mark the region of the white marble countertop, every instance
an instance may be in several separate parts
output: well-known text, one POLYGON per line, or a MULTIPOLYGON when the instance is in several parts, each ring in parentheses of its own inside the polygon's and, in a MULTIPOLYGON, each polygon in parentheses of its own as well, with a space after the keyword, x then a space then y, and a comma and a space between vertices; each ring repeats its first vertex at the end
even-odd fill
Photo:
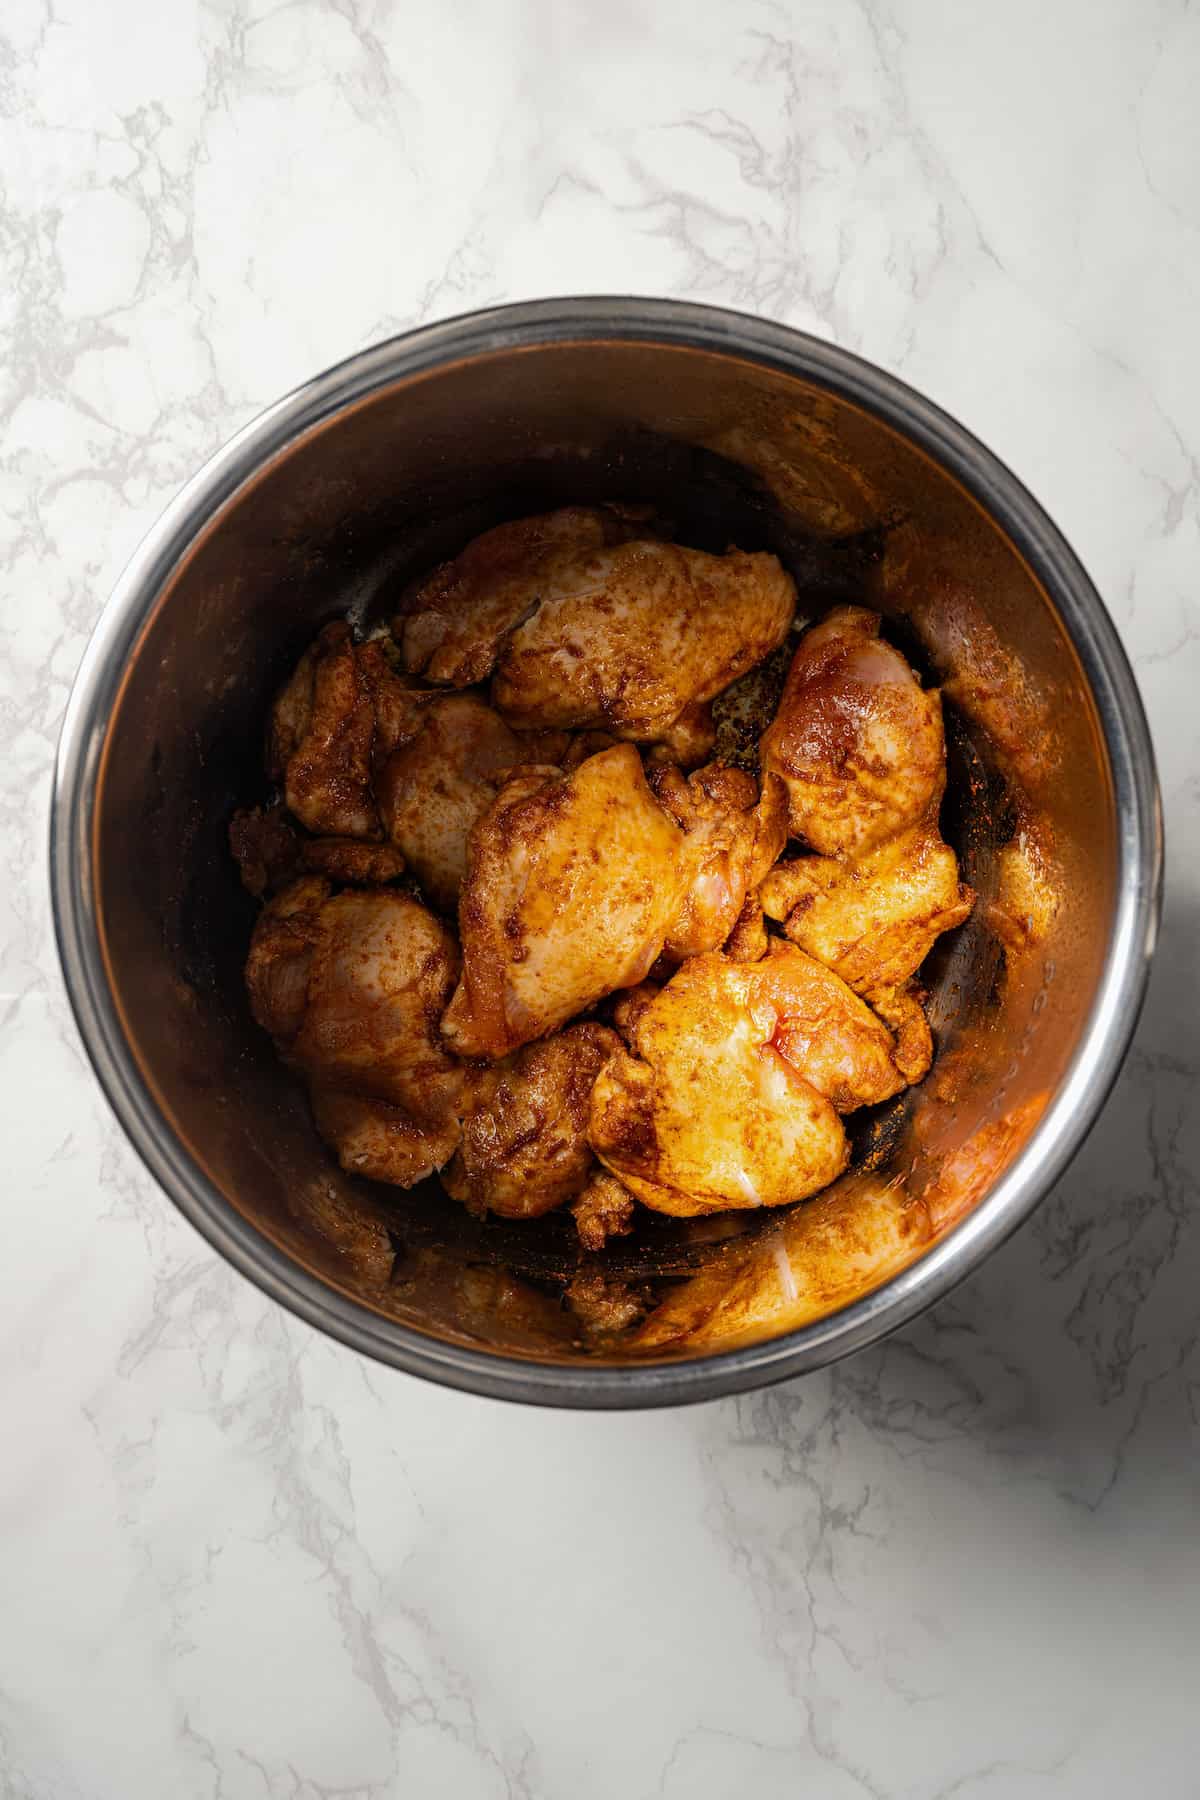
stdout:
POLYGON ((638 8, 600 0, 6 0, 0 20, 0 544, 4 560, 2 992, 6 1226, 0 1268, 0 1792, 9 1800, 364 1800, 393 1795, 560 1800, 959 1796, 959 1800, 1195 1794, 1200 1374, 1198 1029, 1200 814, 1200 10, 1183 0, 1020 0, 987 8, 928 0, 688 0, 638 8), (895 369, 962 418, 1030 483, 1084 556, 1134 657, 1159 747, 1171 853, 1165 930, 1148 1007, 1124 1076, 1086 1151, 1031 1225, 949 1302, 875 1352, 774 1392, 669 1415, 545 1415, 454 1396, 369 1365, 285 1316, 210 1254, 145 1175, 108 1114, 75 1039, 57 974, 43 867, 52 752, 69 681, 113 578, 165 500, 237 425, 307 374, 387 333, 487 301, 615 289, 713 299, 793 322, 895 369))

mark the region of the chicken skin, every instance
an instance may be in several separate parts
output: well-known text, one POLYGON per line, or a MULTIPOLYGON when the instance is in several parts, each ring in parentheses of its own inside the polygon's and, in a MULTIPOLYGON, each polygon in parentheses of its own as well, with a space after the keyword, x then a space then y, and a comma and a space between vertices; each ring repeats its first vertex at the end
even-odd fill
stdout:
POLYGON ((314 1081, 309 1090, 316 1129, 337 1155, 341 1167, 351 1174, 407 1189, 442 1168, 453 1153, 459 1139, 459 1123, 453 1113, 417 1118, 403 1107, 377 1098, 335 1088, 327 1088, 314 1081))
POLYGON ((940 934, 964 922, 974 903, 973 891, 959 881, 957 859, 937 829, 937 812, 945 784, 945 748, 938 694, 920 689, 902 657, 878 637, 880 619, 860 608, 838 608, 804 639, 793 662, 776 719, 763 739, 764 761, 788 782, 791 830, 821 852, 777 864, 761 883, 760 898, 767 915, 783 922, 788 938, 838 973, 897 1033, 896 1062, 909 1082, 922 1078, 932 1060, 933 1042, 912 978, 940 934))
POLYGON ((809 855, 777 864, 761 884, 760 896, 767 915, 784 923, 787 937, 832 969, 857 992, 868 997, 900 986, 919 968, 939 935, 962 923, 971 912, 974 892, 959 880, 957 858, 928 819, 853 863, 809 855))
POLYGON ((454 911, 466 869, 468 835, 479 817, 490 806, 511 768, 523 762, 543 762, 565 749, 566 738, 548 748, 537 740, 519 737, 483 700, 471 694, 454 694, 428 706, 419 734, 388 757, 377 782, 379 808, 386 835, 403 855, 431 902, 445 913, 454 911))
POLYGON ((378 838, 382 832, 372 786, 373 772, 389 752, 420 729, 420 701, 393 672, 379 643, 356 644, 344 621, 325 626, 275 701, 268 734, 267 772, 282 784, 288 809, 315 836, 378 838))
POLYGON ((624 740, 667 743, 685 763, 700 762, 713 742, 707 702, 782 642, 794 616, 796 589, 773 555, 733 551, 718 557, 636 534, 629 520, 603 509, 574 508, 502 526, 476 540, 411 594, 400 627, 406 669, 458 687, 481 681, 494 671, 492 703, 517 728, 600 728, 624 740))
POLYGON ((781 780, 769 774, 762 784, 740 769, 712 765, 685 779, 676 767, 669 765, 654 769, 648 779, 659 801, 685 833, 683 852, 685 890, 683 901, 666 939, 665 954, 678 960, 721 947, 737 927, 747 900, 778 858, 787 837, 787 796, 781 780))
POLYGON ((472 540, 463 551, 409 589, 394 625, 406 669, 438 684, 458 689, 487 681, 510 633, 536 608, 542 596, 572 582, 591 557, 646 530, 616 508, 566 507, 557 511, 504 523, 472 540))
POLYGON ((975 895, 959 878, 957 859, 929 819, 854 862, 809 855, 777 864, 762 883, 759 894, 767 915, 783 922, 787 937, 834 971, 881 1015, 898 1035, 897 1061, 911 1084, 927 1072, 933 1054, 932 1038, 912 978, 940 934, 961 924, 971 913, 975 895))
POLYGON ((318 1124, 348 1169, 407 1186, 446 1162, 457 1145, 461 1071, 440 1042, 437 1023, 458 975, 458 949, 449 931, 417 901, 392 890, 349 891, 333 896, 328 880, 310 875, 293 883, 263 909, 252 939, 246 973, 252 1012, 286 1057, 309 1080, 318 1124))
POLYGON ((626 740, 664 743, 687 763, 706 755, 713 738, 706 703, 784 641, 795 610, 795 586, 774 556, 732 551, 720 557, 670 544, 642 541, 620 545, 589 557, 570 582, 543 596, 537 610, 516 629, 500 659, 493 682, 493 703, 513 723, 521 726, 602 727, 626 740))
POLYGON ((642 980, 661 952, 669 925, 679 910, 683 891, 682 834, 657 803, 646 782, 638 754, 631 745, 619 745, 588 758, 569 776, 551 768, 520 771, 473 828, 459 911, 463 975, 442 1023, 446 1040, 462 1056, 497 1058, 561 1025, 605 995, 642 980))
POLYGON ((778 1018, 773 1041, 780 1054, 843 1114, 890 1099, 907 1084, 896 1061, 894 1036, 883 1021, 831 969, 791 945, 774 939, 764 960, 753 965, 750 991, 756 1004, 770 1006, 778 1018))
POLYGON ((259 900, 276 892, 302 873, 322 874, 344 885, 378 885, 396 880, 405 870, 404 858, 392 845, 348 837, 312 838, 302 837, 289 823, 285 809, 279 807, 247 809, 235 814, 229 828, 229 842, 246 889, 259 900))
POLYGON ((657 994, 625 1009, 624 1024, 632 1048, 616 1052, 598 1078, 592 1093, 589 1136, 600 1161, 638 1198, 656 1210, 684 1216, 803 1200, 840 1175, 849 1153, 838 1113, 888 1098, 904 1085, 890 1032, 837 977, 791 945, 776 943, 759 963, 735 963, 716 953, 690 959, 657 994))
POLYGON ((763 767, 778 774, 788 787, 790 832, 825 857, 859 858, 934 812, 945 786, 945 748, 939 695, 920 687, 903 657, 879 637, 880 618, 863 608, 838 607, 803 638, 790 667, 778 711, 762 740, 763 767))
POLYGON ((466 1079, 461 1145, 441 1179, 448 1193, 475 1212, 490 1212, 513 1219, 536 1218, 580 1194, 595 1164, 586 1134, 590 1096, 596 1076, 619 1041, 614 1031, 596 1022, 584 1021, 520 1050, 515 1057, 472 1073, 466 1079))

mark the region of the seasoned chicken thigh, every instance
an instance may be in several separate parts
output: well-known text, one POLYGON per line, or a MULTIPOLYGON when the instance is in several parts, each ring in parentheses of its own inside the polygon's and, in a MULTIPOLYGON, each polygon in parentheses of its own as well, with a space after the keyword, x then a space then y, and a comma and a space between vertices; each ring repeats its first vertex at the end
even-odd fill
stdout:
POLYGON ((624 1021, 632 1049, 615 1053, 593 1088, 589 1136, 599 1158, 639 1198, 657 1210, 683 1215, 784 1203, 804 1198, 837 1177, 847 1160, 846 1140, 837 1112, 886 1099, 905 1084, 893 1058, 892 1034, 836 976, 790 945, 775 943, 763 961, 740 965, 713 953, 692 958, 657 995, 627 1009, 624 1021))
POLYGON ((760 897, 767 915, 784 922, 788 937, 836 972, 886 1020, 897 1035, 896 1061, 909 1082, 920 1079, 930 1065, 934 1045, 912 978, 939 935, 967 918, 975 895, 959 881, 957 859, 938 834, 937 811, 945 783, 945 749, 938 695, 921 690, 899 653, 879 640, 879 618, 858 608, 840 608, 805 637, 792 665, 776 720, 763 740, 764 760, 788 780, 791 828, 821 852, 777 864, 761 884, 760 897))
POLYGON ((733 551, 719 557, 637 535, 630 521, 605 509, 574 508, 501 527, 476 540, 411 594, 399 626, 407 669, 458 687, 483 680, 494 668, 493 703, 517 727, 597 727, 631 741, 665 741, 687 762, 700 761, 713 741, 706 703, 783 641, 794 613, 796 590, 774 556, 733 551))
POLYGON ((324 627, 275 701, 268 741, 267 772, 283 785, 286 805, 303 826, 318 836, 377 838, 382 834, 372 786, 373 771, 390 751, 417 731, 421 721, 420 702, 394 673, 378 643, 355 644, 348 624, 336 622, 324 627))
POLYGON ((589 1137, 599 1159, 636 1197, 655 1210, 680 1216, 785 1204, 815 1192, 839 1175, 848 1157, 845 1135, 834 1106, 783 1057, 774 1041, 778 1020, 774 1007, 759 997, 752 976, 759 964, 730 964, 717 953, 692 958, 632 1021, 632 1050, 616 1052, 598 1078, 592 1092, 589 1137))
POLYGON ((933 1058, 932 1038, 912 979, 940 934, 961 924, 971 914, 975 893, 959 880, 957 860, 929 818, 855 862, 809 855, 777 864, 761 885, 760 897, 768 916, 784 921, 786 936, 837 973, 881 1015, 898 1035, 897 1061, 910 1083, 921 1079, 933 1058))
POLYGON ((645 526, 615 507, 566 507, 553 512, 507 522, 476 537, 455 557, 409 588, 393 628, 401 643, 405 668, 436 683, 462 689, 489 678, 508 636, 537 606, 542 596, 572 582, 598 551, 645 533, 645 526))
POLYGON ((472 694, 444 696, 426 708, 424 722, 416 737, 390 755, 377 781, 380 813, 387 836, 403 854, 430 900, 444 912, 455 908, 466 867, 468 837, 473 825, 494 799, 508 772, 517 764, 546 760, 546 749, 537 741, 517 736, 485 702, 472 694))
POLYGON ((568 777, 551 768, 519 772, 473 828, 459 911, 463 975, 442 1023, 446 1039, 462 1055, 495 1058, 558 1027, 608 993, 641 981, 657 958, 683 895, 682 835, 653 798, 634 747, 623 744, 588 758, 568 777))
POLYGON ((473 1073, 466 1080, 461 1145, 441 1179, 448 1193, 475 1212, 489 1211, 508 1218, 536 1218, 580 1194, 594 1165, 586 1134, 590 1095, 597 1074, 619 1042, 615 1033, 600 1023, 585 1021, 522 1049, 512 1058, 473 1073))
POLYGON ((861 857, 891 837, 915 825, 935 809, 945 786, 945 755, 940 700, 936 691, 922 690, 901 654, 879 638, 880 616, 863 608, 840 607, 804 636, 792 662, 776 716, 762 739, 763 766, 783 778, 788 790, 790 831, 824 856, 861 857))
POLYGON ((416 1117, 441 1113, 458 1094, 458 1070, 440 1043, 437 1024, 458 974, 459 956, 452 934, 416 900, 392 890, 340 893, 322 906, 322 936, 311 963, 305 1016, 291 1046, 292 1057, 326 1084, 346 1087, 402 1105, 416 1117))
POLYGON ((752 965, 748 987, 753 1005, 772 1009, 776 1020, 773 1041, 780 1055, 842 1113, 889 1099, 907 1084, 897 1063, 895 1039, 885 1024, 834 972, 793 946, 774 939, 764 960, 752 965))
POLYGON ((323 1086, 315 1079, 309 1089, 315 1125, 348 1173, 407 1189, 444 1166, 459 1142, 459 1123, 453 1113, 417 1118, 401 1106, 374 1097, 323 1086))
POLYGON ((963 922, 970 913, 975 895, 959 878, 957 858, 928 820, 890 840, 857 862, 845 862, 825 857, 805 856, 777 864, 761 885, 760 896, 768 916, 784 922, 787 936, 834 971, 861 995, 870 996, 900 986, 919 968, 939 935, 963 922))
POLYGON ((327 880, 304 876, 265 907, 253 936, 245 975, 254 1016, 310 1082, 318 1124, 338 1151, 344 1166, 407 1186, 446 1161, 458 1142, 457 1108, 462 1073, 440 1042, 437 1025, 458 973, 458 951, 452 935, 419 902, 394 891, 345 892, 333 897, 327 880))
POLYGON ((787 796, 781 780, 768 774, 761 786, 752 776, 738 769, 713 765, 685 779, 676 767, 669 765, 655 768, 648 779, 658 799, 683 830, 684 899, 669 929, 665 947, 667 955, 678 960, 723 946, 742 916, 746 900, 776 861, 787 837, 787 796))
POLYGON ((229 828, 230 846, 248 892, 260 899, 278 891, 302 872, 329 876, 330 880, 349 885, 370 885, 390 883, 404 873, 404 858, 392 845, 348 837, 303 838, 289 823, 284 808, 248 809, 235 814, 229 828))
POLYGON ((287 1054, 302 1024, 308 1002, 308 985, 315 953, 324 936, 323 908, 332 896, 331 882, 319 876, 305 876, 292 882, 261 911, 253 933, 244 973, 251 1011, 257 1023, 275 1039, 280 1050, 287 1054))
POLYGON ((524 726, 600 726, 627 740, 666 743, 682 761, 694 764, 709 750, 713 734, 706 703, 783 642, 795 611, 795 586, 774 555, 731 551, 721 557, 671 544, 642 541, 619 545, 593 555, 572 580, 541 596, 541 604, 512 635, 499 660, 493 684, 494 704, 512 723, 524 726))

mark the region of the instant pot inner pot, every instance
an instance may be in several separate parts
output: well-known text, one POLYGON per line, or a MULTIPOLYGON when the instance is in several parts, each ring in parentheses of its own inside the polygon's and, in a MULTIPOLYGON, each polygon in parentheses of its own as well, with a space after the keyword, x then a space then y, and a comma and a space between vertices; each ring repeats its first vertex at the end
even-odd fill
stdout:
POLYGON ((144 1077, 172 1126, 231 1206, 310 1273, 365 1305, 434 1336, 554 1359, 684 1357, 800 1323, 788 1278, 764 1297, 761 1275, 788 1225, 778 1212, 682 1222, 639 1212, 636 1235, 585 1258, 567 1216, 521 1224, 472 1219, 432 1181, 408 1194, 344 1175, 315 1133, 304 1092, 249 1016, 241 973, 256 908, 241 888, 226 842, 232 810, 268 794, 262 767, 263 726, 275 690, 322 622, 348 613, 364 629, 387 617, 404 583, 495 522, 571 502, 649 503, 687 545, 774 551, 796 579, 804 619, 842 600, 874 606, 925 679, 944 683, 950 777, 942 824, 980 898, 969 924, 940 943, 927 971, 939 1058, 921 1086, 854 1123, 855 1166, 834 1197, 784 1210, 863 1237, 855 1288, 809 1299, 810 1313, 852 1300, 914 1258, 972 1207, 1020 1148, 1066 1067, 1102 964, 1113 903, 1114 823, 1108 771, 1091 698, 1054 609, 1018 554, 965 489, 880 420, 796 377, 726 354, 648 344, 593 342, 496 351, 406 379, 333 415, 250 477, 178 562, 129 661, 104 750, 95 823, 99 910, 111 984, 144 1077), (1004 845, 1036 843, 1054 917, 1035 942, 1001 930, 995 905, 1004 845), (886 1229, 870 1223, 888 1195, 886 1229))

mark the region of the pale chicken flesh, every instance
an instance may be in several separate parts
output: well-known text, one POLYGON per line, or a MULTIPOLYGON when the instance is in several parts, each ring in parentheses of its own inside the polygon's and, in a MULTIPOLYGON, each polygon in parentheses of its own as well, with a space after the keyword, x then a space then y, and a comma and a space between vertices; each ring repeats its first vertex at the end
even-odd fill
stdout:
POLYGON ((962 923, 970 913, 975 896, 960 880, 955 853, 941 838, 933 822, 928 820, 894 837, 856 862, 808 855, 776 864, 759 889, 767 915, 783 923, 788 937, 839 974, 856 991, 869 997, 900 986, 918 969, 940 935, 962 923))
POLYGON ((787 838, 787 793, 778 778, 768 774, 762 784, 740 769, 712 765, 685 779, 678 769, 668 764, 654 769, 649 778, 656 797, 685 833, 682 849, 684 891, 680 909, 667 934, 665 952, 677 961, 724 945, 741 919, 747 902, 781 853, 787 838))
POLYGON ((521 763, 557 760, 568 744, 564 733, 550 746, 541 739, 517 736, 486 702, 469 693, 444 696, 426 707, 420 732, 386 759, 377 782, 378 803, 384 829, 413 872, 427 897, 442 911, 454 912, 466 870, 468 837, 473 826, 491 804, 509 772, 521 763))
POLYGON ((266 906, 255 928, 245 973, 255 1019, 274 1037, 282 1055, 308 1079, 318 1123, 347 1168, 406 1186, 444 1164, 457 1146, 461 1072, 440 1041, 438 1022, 458 974, 459 954, 452 933, 416 900, 391 890, 347 891, 333 896, 328 880, 309 876, 296 881, 266 906))
POLYGON ((593 1087, 589 1133, 593 1148, 607 1169, 649 1207, 682 1216, 789 1203, 805 1198, 837 1177, 849 1154, 838 1112, 887 1098, 905 1084, 892 1056, 892 1034, 836 976, 790 945, 776 943, 759 963, 736 963, 717 953, 694 957, 654 996, 643 995, 624 1012, 630 1048, 614 1054, 593 1087))
POLYGON ((940 700, 936 691, 922 689, 902 655, 879 637, 880 617, 860 607, 838 607, 804 636, 790 666, 777 714, 762 740, 763 767, 781 777, 788 789, 790 832, 822 856, 859 857, 926 817, 940 800, 945 784, 945 752, 940 700))
POLYGON ((523 772, 506 786, 472 831, 459 912, 463 975, 442 1023, 446 1039, 460 1055, 495 1058, 558 1027, 609 993, 641 981, 658 958, 683 894, 682 834, 657 803, 646 782, 638 754, 631 745, 619 745, 588 758, 569 776, 551 768, 523 772))

